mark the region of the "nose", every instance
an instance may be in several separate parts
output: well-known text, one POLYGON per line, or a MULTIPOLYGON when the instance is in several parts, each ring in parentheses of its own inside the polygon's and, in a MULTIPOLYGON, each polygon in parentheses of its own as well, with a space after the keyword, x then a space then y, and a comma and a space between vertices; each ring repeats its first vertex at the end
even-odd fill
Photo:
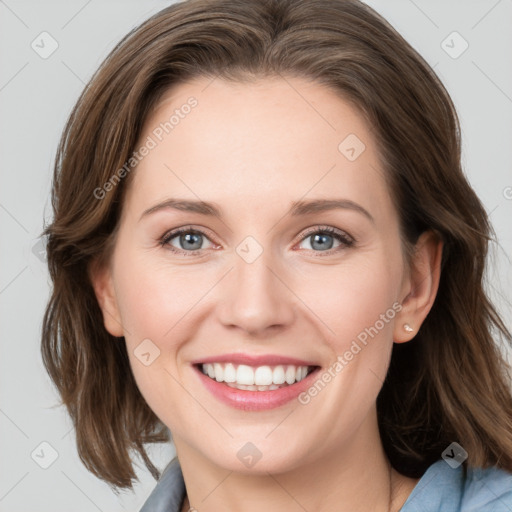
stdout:
POLYGON ((273 332, 279 328, 284 328, 292 323, 294 314, 294 302, 295 296, 289 286, 283 267, 273 262, 268 254, 270 251, 265 251, 254 261, 249 263, 236 253, 234 267, 227 277, 223 286, 218 311, 219 319, 224 326, 231 329, 237 328, 253 336, 263 337, 269 331, 273 332))

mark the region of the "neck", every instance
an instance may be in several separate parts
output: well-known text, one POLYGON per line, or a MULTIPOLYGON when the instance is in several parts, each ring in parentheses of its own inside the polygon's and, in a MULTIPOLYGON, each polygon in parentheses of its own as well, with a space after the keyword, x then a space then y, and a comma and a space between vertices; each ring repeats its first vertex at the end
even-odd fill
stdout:
POLYGON ((353 438, 334 453, 330 451, 314 456, 285 472, 274 473, 267 471, 257 473, 241 473, 220 467, 177 436, 173 436, 187 491, 187 499, 182 510, 186 512, 195 509, 202 512, 217 511, 233 512, 242 510, 246 512, 275 512, 284 510, 301 512, 305 510, 351 512, 396 512, 401 508, 417 481, 403 476, 392 469, 382 447, 375 414, 357 430, 353 438))

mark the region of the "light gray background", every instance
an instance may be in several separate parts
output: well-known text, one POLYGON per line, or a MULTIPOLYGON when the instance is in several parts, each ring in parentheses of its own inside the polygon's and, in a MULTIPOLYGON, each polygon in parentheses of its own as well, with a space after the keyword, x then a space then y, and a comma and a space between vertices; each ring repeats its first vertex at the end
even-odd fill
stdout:
MULTIPOLYGON (((0 273, 1 343, 0 374, 0 511, 10 512, 109 511, 137 511, 156 484, 138 459, 140 482, 134 494, 128 492, 117 498, 106 485, 87 471, 77 456, 70 420, 62 407, 54 407, 57 401, 56 393, 44 370, 40 356, 40 333, 42 317, 49 291, 49 279, 45 265, 32 251, 43 226, 43 217, 49 220, 51 215, 49 199, 52 165, 59 137, 70 110, 87 81, 114 44, 134 26, 170 3, 156 0, 134 1, 40 1, 0 0, 0 167, 1 177, 0 192, 1 258, 0 273), (44 30, 58 42, 58 50, 44 60, 30 46, 44 30), (47 441, 59 455, 49 469, 43 469, 30 457, 35 449, 43 463, 51 451, 39 445, 47 441)), ((511 305, 512 193, 512 0, 435 1, 429 0, 368 2, 386 17, 435 69, 448 88, 459 111, 463 131, 464 166, 470 181, 484 203, 496 230, 499 246, 493 246, 489 280, 490 290, 510 329, 512 325, 511 305), (454 55, 462 49, 463 41, 457 36, 446 37, 456 30, 470 46, 457 58, 447 55, 441 43, 454 55)), ((175 451, 171 446, 152 447, 150 453, 157 466, 163 468, 175 451)))

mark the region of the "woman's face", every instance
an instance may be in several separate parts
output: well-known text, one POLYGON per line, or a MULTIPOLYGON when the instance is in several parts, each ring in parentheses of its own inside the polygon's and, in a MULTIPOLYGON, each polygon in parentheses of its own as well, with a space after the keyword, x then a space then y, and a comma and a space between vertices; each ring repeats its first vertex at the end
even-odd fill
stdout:
POLYGON ((147 403, 172 433, 178 452, 192 452, 232 471, 281 471, 361 446, 376 433, 375 403, 388 367, 394 337, 402 327, 398 312, 409 285, 400 245, 398 217, 387 189, 372 134, 357 111, 324 86, 296 78, 278 78, 243 84, 201 79, 179 85, 167 94, 148 119, 137 147, 145 145, 124 202, 122 218, 108 276, 114 301, 104 303, 105 323, 112 335, 124 336, 134 377, 147 403), (223 377, 264 387, 239 390, 218 381, 223 377), (303 376, 299 366, 316 367, 315 372, 296 384, 288 384, 303 376), (213 378, 203 374, 195 364, 210 361, 213 378))

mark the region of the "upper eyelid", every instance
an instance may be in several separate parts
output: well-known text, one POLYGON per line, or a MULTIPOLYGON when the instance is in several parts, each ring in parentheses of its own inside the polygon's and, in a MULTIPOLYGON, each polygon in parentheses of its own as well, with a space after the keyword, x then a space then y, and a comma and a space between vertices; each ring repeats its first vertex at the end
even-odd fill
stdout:
POLYGON ((321 232, 326 231, 343 236, 345 236, 351 240, 355 241, 354 237, 344 230, 339 228, 335 228, 334 226, 322 225, 316 225, 308 228, 302 231, 303 235, 303 238, 317 232, 321 232))
POLYGON ((169 240, 183 233, 193 232, 198 233, 209 238, 213 242, 210 238, 216 238, 209 235, 209 231, 207 228, 190 226, 184 225, 186 226, 179 227, 165 232, 161 239, 165 239, 169 240))

